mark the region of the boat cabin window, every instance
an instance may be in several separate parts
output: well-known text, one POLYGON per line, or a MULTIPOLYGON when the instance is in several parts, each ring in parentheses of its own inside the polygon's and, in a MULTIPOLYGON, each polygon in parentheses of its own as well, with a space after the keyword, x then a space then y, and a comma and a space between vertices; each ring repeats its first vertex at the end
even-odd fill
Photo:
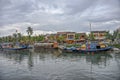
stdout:
POLYGON ((100 45, 97 45, 96 48, 99 49, 100 49, 100 45))

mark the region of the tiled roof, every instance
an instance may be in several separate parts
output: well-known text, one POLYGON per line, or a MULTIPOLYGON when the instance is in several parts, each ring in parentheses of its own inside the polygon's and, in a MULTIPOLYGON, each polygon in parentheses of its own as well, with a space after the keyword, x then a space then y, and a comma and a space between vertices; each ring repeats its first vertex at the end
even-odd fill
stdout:
POLYGON ((92 31, 90 32, 97 33, 106 33, 108 31, 92 31))
POLYGON ((72 33, 76 33, 74 32, 57 32, 57 34, 65 34, 72 33))

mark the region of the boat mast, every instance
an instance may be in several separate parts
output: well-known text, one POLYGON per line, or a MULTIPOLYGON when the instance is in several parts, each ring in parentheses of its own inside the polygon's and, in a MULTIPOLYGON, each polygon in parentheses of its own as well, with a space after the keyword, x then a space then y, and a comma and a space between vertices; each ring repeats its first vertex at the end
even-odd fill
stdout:
POLYGON ((16 44, 18 44, 18 31, 16 29, 16 44))
POLYGON ((90 33, 91 31, 91 22, 90 24, 90 33))
POLYGON ((89 23, 90 27, 90 41, 92 36, 91 31, 91 23, 89 23))

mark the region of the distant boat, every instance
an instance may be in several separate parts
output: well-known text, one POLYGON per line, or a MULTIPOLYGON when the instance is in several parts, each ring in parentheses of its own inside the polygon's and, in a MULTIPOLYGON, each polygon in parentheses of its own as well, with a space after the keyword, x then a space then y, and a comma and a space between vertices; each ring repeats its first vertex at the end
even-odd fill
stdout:
POLYGON ((19 47, 15 48, 3 48, 3 50, 20 50, 27 49, 27 47, 19 47))
POLYGON ((27 49, 31 49, 32 47, 27 46, 29 45, 14 45, 10 43, 5 43, 1 44, 1 48, 0 46, 1 50, 20 50, 27 49))

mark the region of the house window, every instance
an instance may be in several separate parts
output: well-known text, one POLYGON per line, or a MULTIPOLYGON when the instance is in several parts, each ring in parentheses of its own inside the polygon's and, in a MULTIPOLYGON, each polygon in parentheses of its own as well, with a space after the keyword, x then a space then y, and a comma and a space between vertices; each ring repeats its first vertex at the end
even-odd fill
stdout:
POLYGON ((80 36, 83 38, 84 38, 84 35, 80 36))
POLYGON ((104 35, 100 34, 100 38, 101 37, 104 35))
POLYGON ((68 39, 74 39, 74 35, 68 35, 68 39))
POLYGON ((97 37, 98 34, 94 34, 94 37, 97 37))

